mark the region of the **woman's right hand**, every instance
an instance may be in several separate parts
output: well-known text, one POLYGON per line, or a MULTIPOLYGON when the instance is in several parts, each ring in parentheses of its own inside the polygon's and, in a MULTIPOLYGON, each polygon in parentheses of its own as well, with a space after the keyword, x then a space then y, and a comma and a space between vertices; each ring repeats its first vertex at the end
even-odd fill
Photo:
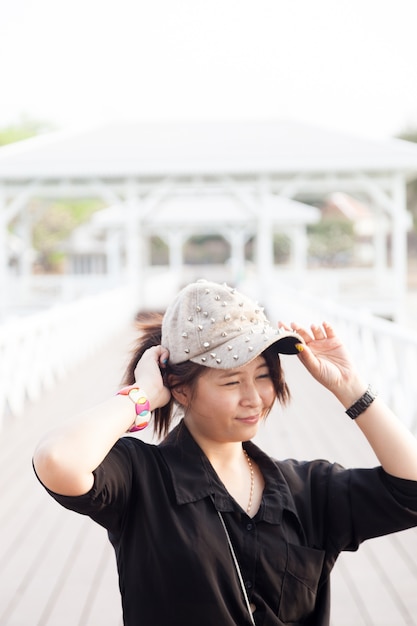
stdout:
POLYGON ((164 384, 163 375, 162 377, 161 369, 165 368, 169 354, 168 350, 160 346, 155 346, 146 350, 136 365, 134 373, 136 381, 139 387, 145 391, 149 400, 152 411, 167 404, 171 398, 171 394, 169 390, 164 384))

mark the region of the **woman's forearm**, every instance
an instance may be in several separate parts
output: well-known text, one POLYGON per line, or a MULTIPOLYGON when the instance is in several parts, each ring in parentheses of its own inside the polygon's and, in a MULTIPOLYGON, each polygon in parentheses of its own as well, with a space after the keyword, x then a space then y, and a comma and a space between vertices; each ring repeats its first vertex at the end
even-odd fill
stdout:
MULTIPOLYGON (((402 478, 413 480, 417 480, 417 440, 413 435, 378 395, 368 407, 355 419, 356 425, 360 428, 367 439, 382 466, 387 473, 402 478)), ((350 408, 361 396, 366 389, 366 384, 359 378, 353 377, 353 381, 334 392, 346 409, 350 408)))
MULTIPOLYGON (((394 476, 417 481, 417 440, 413 435, 378 395, 363 413, 354 420, 365 436, 385 471, 394 476)), ((350 408, 362 395, 366 390, 366 385, 360 377, 351 376, 349 383, 344 384, 334 392, 346 409, 350 408)))
MULTIPOLYGON (((80 495, 88 492, 93 484, 93 472, 103 460, 118 439, 134 424, 136 417, 134 398, 118 394, 81 415, 71 422, 56 429, 45 436, 38 445, 34 455, 34 465, 38 476, 45 486, 55 492, 64 495, 80 495)), ((170 391, 165 387, 161 374, 161 370, 168 355, 167 351, 160 346, 155 346, 145 351, 135 368, 135 379, 141 381, 140 388, 145 389, 152 411, 164 405, 170 400, 170 391)))
POLYGON ((128 397, 117 395, 86 412, 70 422, 55 429, 46 435, 40 442, 35 451, 34 458, 34 464, 37 475, 46 487, 55 492, 65 495, 80 495, 89 491, 93 484, 93 471, 102 461, 116 441, 127 431, 134 421, 135 417, 135 407, 128 397))
POLYGON ((397 477, 417 481, 417 439, 378 396, 367 409, 356 419, 356 423, 367 439, 382 466, 387 473, 397 477))

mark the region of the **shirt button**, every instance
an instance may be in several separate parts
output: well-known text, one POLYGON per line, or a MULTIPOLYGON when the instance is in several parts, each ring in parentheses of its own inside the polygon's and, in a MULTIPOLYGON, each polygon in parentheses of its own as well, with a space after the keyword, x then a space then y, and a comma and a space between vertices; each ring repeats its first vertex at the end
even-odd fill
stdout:
POLYGON ((253 529, 253 525, 252 523, 248 523, 246 526, 246 528, 249 532, 250 531, 253 529))
POLYGON ((246 589, 251 589, 252 587, 252 582, 250 581, 246 581, 245 584, 246 589))

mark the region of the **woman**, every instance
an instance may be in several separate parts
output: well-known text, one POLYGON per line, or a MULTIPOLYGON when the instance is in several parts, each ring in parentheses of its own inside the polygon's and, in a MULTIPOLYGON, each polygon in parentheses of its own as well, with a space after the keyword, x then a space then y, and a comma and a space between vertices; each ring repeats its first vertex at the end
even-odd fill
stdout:
POLYGON ((226 285, 200 281, 182 289, 161 319, 157 318, 143 326, 139 344, 127 372, 125 388, 99 406, 46 436, 35 451, 34 466, 40 481, 61 505, 87 515, 106 528, 116 553, 125 625, 130 626, 227 626, 299 624, 329 625, 329 574, 341 550, 355 550, 363 540, 417 525, 417 441, 360 377, 330 325, 273 329, 256 303, 226 285), (321 461, 303 462, 272 460, 251 442, 276 399, 284 405, 290 396, 280 365, 279 353, 297 354, 309 372, 338 398, 370 443, 381 464, 379 468, 346 470, 338 465, 321 461), (152 411, 155 433, 165 436, 160 446, 143 443, 139 437, 121 437, 127 430, 140 431, 148 422, 152 411), (178 413, 181 422, 171 429, 178 413))

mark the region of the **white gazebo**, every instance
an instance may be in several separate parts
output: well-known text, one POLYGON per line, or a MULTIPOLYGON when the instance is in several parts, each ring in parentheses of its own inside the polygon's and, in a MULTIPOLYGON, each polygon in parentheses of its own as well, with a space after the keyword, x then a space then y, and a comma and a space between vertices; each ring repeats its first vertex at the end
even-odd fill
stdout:
MULTIPOLYGON (((228 274, 235 285, 245 273, 245 244, 257 234, 257 208, 243 204, 232 195, 206 192, 203 196, 192 193, 188 195, 183 194, 164 198, 155 209, 142 218, 141 225, 144 240, 157 235, 166 245, 169 251, 169 270, 172 276, 181 276, 184 264, 184 247, 186 240, 195 235, 220 235, 229 245, 230 253, 228 274)), ((67 251, 72 252, 73 268, 78 264, 78 271, 87 273, 97 266, 105 267, 110 281, 116 284, 121 281, 124 262, 124 239, 126 208, 122 203, 97 211, 89 222, 76 229, 66 247, 67 251)), ((290 244, 290 265, 293 272, 301 278, 307 267, 307 225, 320 221, 320 211, 316 208, 287 198, 277 197, 273 199, 271 225, 272 231, 286 235, 290 244)), ((143 262, 145 267, 149 267, 148 246, 144 245, 143 262)))
MULTIPOLYGON (((0 289, 4 298, 9 277, 6 241, 9 224, 17 224, 26 249, 31 247, 31 217, 25 209, 31 197, 101 197, 110 205, 123 207, 123 221, 118 227, 126 257, 126 281, 141 281, 147 266, 146 239, 156 233, 168 242, 172 267, 181 266, 181 242, 192 230, 214 228, 229 240, 235 260, 241 257, 242 242, 252 230, 256 237, 256 272, 260 286, 266 288, 273 269, 273 233, 282 228, 291 236, 294 267, 304 272, 305 245, 300 224, 317 219, 313 207, 307 207, 304 202, 331 192, 340 191, 365 199, 375 214, 374 255, 372 282, 374 291, 390 295, 392 316, 397 314, 405 293, 407 252, 406 235, 410 225, 406 204, 406 181, 417 176, 417 145, 398 140, 376 141, 291 122, 134 123, 115 123, 77 132, 58 132, 0 148, 0 289), (378 222, 386 224, 387 218, 390 225, 391 259, 387 253, 387 228, 378 228, 378 222)), ((29 255, 22 255, 19 270, 23 278, 30 275, 29 255)))

